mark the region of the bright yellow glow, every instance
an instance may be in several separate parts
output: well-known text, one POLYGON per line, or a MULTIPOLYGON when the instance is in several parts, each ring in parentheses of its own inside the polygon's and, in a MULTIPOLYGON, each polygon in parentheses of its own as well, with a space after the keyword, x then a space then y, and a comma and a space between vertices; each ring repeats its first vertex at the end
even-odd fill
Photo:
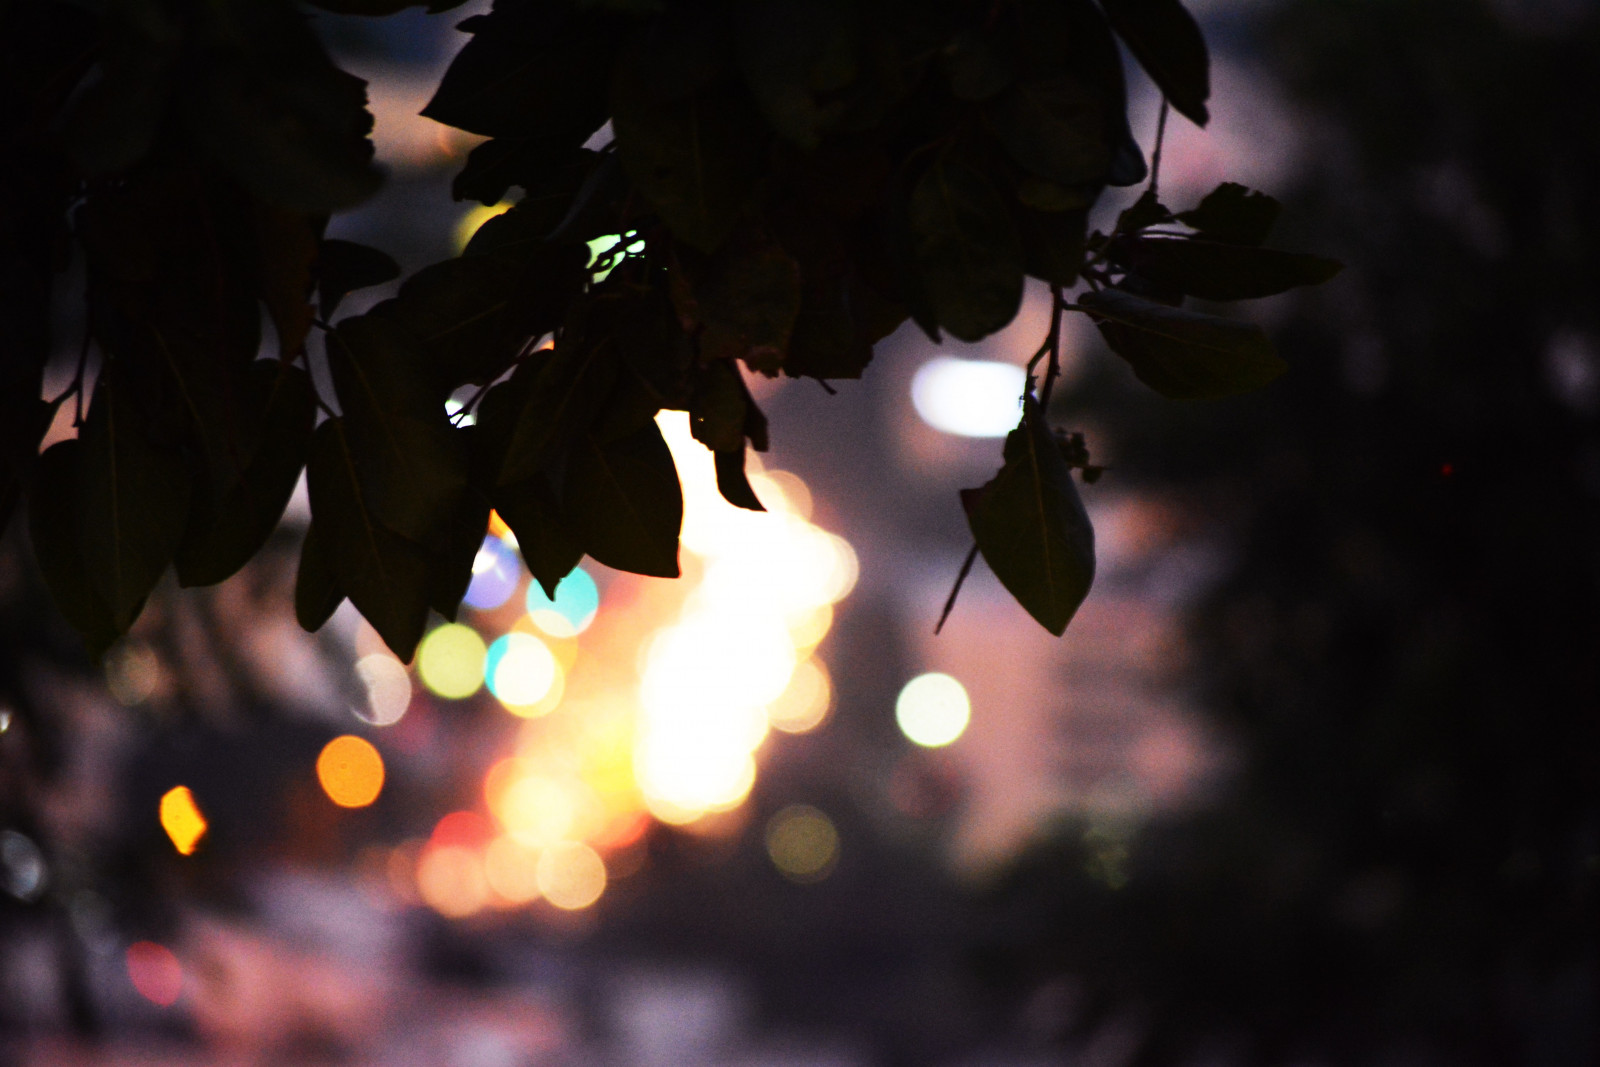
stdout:
POLYGON ((329 798, 340 807, 355 808, 370 805, 381 792, 385 775, 382 757, 369 742, 353 735, 343 735, 332 740, 322 750, 316 764, 318 779, 329 798))
POLYGON ((544 849, 538 860, 537 879, 539 890, 550 903, 565 910, 578 910, 588 907, 597 901, 605 889, 607 878, 604 862, 594 848, 579 842, 561 842, 544 849))
POLYGON ((480 854, 475 850, 460 845, 426 846, 419 860, 416 874, 418 891, 424 902, 448 918, 463 918, 481 910, 489 901, 490 888, 480 854))
POLYGON ((357 716, 373 726, 390 726, 403 717, 408 709, 412 693, 410 676, 405 666, 390 653, 372 653, 357 660, 354 670, 366 693, 366 704, 356 711, 357 716))
POLYGON ((161 825, 178 852, 185 856, 193 854, 208 827, 207 821, 199 809, 189 788, 185 786, 177 786, 165 793, 159 802, 159 817, 161 825))
POLYGON ((447 699, 463 699, 476 693, 483 683, 487 649, 481 636, 470 627, 460 624, 444 624, 431 631, 422 641, 417 654, 417 669, 425 685, 438 696, 447 699))
POLYGON ((769 856, 779 872, 791 880, 803 883, 817 882, 827 877, 836 865, 839 853, 839 836, 831 820, 821 811, 808 805, 792 805, 777 812, 769 822, 766 831, 766 845, 769 856))
POLYGON ((497 837, 487 846, 484 856, 484 872, 489 887, 503 900, 512 904, 528 903, 540 895, 537 874, 540 853, 509 837, 497 837))
POLYGON ((790 617, 790 637, 797 651, 809 651, 818 644, 831 628, 834 613, 831 604, 821 604, 805 614, 790 617))
POLYGON ((908 739, 923 747, 940 747, 952 743, 964 732, 970 717, 970 702, 964 687, 953 677, 940 673, 927 673, 914 678, 903 687, 896 701, 896 717, 898 725, 908 739))
POLYGON ((457 253, 463 250, 480 227, 490 219, 508 210, 511 204, 489 206, 476 204, 467 210, 457 223, 453 233, 454 243, 457 253))
POLYGON ((498 815, 508 834, 524 845, 537 848, 551 844, 569 835, 577 815, 577 804, 569 789, 557 780, 539 775, 526 775, 511 782, 501 795, 498 815))
POLYGON ((806 520, 811 519, 813 503, 809 488, 802 479, 790 472, 777 469, 750 475, 749 479, 758 497, 769 510, 782 510, 806 520))
POLYGON ((771 725, 780 731, 797 734, 808 732, 821 724, 830 709, 832 696, 831 683, 825 667, 815 659, 808 659, 797 667, 787 690, 766 709, 771 725))

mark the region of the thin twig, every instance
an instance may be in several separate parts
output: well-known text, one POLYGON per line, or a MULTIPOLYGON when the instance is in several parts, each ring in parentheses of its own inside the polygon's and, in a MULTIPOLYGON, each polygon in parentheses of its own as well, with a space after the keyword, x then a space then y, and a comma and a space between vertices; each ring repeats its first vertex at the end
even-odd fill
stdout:
POLYGON ((1168 100, 1163 93, 1159 114, 1156 138, 1152 154, 1150 177, 1148 189, 1152 198, 1156 197, 1162 149, 1167 121, 1169 108, 1168 100))
POLYGON ((974 564, 979 551, 978 547, 975 542, 966 557, 959 571, 934 630, 935 635, 939 634, 952 611, 959 593, 974 564))
POLYGON ((92 327, 86 322, 78 359, 75 376, 71 389, 75 394, 75 410, 74 427, 82 427, 84 420, 84 387, 88 357, 92 336, 92 327))
POLYGON ((1041 412, 1047 410, 1053 387, 1060 375, 1060 351, 1062 316, 1064 301, 1062 287, 1052 286, 1052 315, 1049 342, 1049 360, 1045 377, 1039 395, 1039 404, 1041 412))

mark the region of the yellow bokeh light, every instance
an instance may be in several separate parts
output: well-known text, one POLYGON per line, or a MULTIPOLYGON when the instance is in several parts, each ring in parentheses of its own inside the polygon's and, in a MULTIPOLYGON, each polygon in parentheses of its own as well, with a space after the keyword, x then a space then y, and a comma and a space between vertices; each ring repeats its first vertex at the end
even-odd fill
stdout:
POLYGON ((159 817, 161 825, 178 852, 185 856, 193 854, 206 831, 208 824, 195 801, 190 789, 185 786, 176 786, 161 797, 159 805, 159 817))
POLYGON ((896 703, 896 720, 904 735, 916 744, 926 747, 942 747, 955 741, 964 731, 970 719, 970 702, 965 689, 957 679, 943 673, 926 673, 913 679, 902 688, 896 703))
POLYGON ((831 820, 818 809, 804 804, 789 806, 776 813, 769 822, 766 831, 766 846, 770 858, 781 874, 793 881, 804 883, 817 882, 827 877, 837 863, 839 852, 839 836, 831 820))
POLYGON ((510 782, 501 794, 497 814, 509 835, 528 847, 542 847, 562 839, 571 832, 577 815, 577 803, 570 790, 557 780, 539 775, 525 775, 510 782))
POLYGON ((484 872, 488 885, 499 898, 510 904, 524 904, 536 899, 540 894, 538 875, 539 850, 530 848, 509 837, 498 837, 489 843, 484 854, 484 872))
POLYGON ((825 667, 816 659, 808 659, 796 668, 789 686, 782 695, 768 707, 767 712, 771 725, 780 731, 796 734, 808 732, 821 724, 830 709, 832 696, 831 683, 825 667))
POLYGON ((332 740, 322 750, 316 764, 318 779, 328 797, 337 805, 348 808, 364 807, 376 800, 383 786, 385 773, 382 757, 369 742, 353 735, 343 735, 332 740))
POLYGON ((447 918, 461 918, 472 915, 489 903, 490 890, 480 852, 458 845, 426 846, 418 862, 416 875, 418 891, 424 902, 447 918))
POLYGON ((588 907, 597 901, 606 887, 607 875, 603 860, 593 848, 580 842, 561 842, 544 849, 539 858, 536 873, 539 891, 552 905, 565 910, 578 910, 588 907))
POLYGON ((463 699, 476 693, 483 683, 487 647, 477 631, 465 625, 452 623, 438 626, 424 638, 417 652, 417 671, 430 691, 445 699, 463 699))
POLYGON ((491 673, 487 680, 490 690, 508 710, 523 717, 534 717, 552 710, 559 699, 563 683, 562 668, 547 645, 531 634, 513 632, 498 639, 490 649, 487 657, 491 673))

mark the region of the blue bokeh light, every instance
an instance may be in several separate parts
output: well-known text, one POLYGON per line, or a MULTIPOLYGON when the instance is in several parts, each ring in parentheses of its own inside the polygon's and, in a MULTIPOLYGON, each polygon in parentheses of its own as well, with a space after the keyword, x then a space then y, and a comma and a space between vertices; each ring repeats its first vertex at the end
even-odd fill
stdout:
POLYGON ((592 577, 579 566, 568 574, 557 586, 554 599, 549 598, 537 581, 530 582, 526 597, 527 611, 537 626, 555 636, 569 636, 581 632, 588 627, 599 607, 599 591, 592 577))
POLYGON ((504 604, 515 593, 521 571, 517 552, 496 537, 486 537, 473 563, 473 576, 464 598, 466 605, 479 610, 491 610, 504 604))

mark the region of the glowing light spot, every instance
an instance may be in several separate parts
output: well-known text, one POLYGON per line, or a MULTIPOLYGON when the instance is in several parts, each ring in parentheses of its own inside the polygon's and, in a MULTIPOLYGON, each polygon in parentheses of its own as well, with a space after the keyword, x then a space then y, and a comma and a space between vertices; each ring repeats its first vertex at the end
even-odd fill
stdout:
POLYGON ((491 510, 488 531, 490 536, 496 537, 513 549, 518 548, 518 543, 508 524, 499 516, 498 512, 491 510))
POLYGON ((385 773, 382 757, 369 742, 353 735, 343 735, 332 740, 324 747, 317 760, 316 769, 319 781, 328 797, 337 805, 348 808, 364 807, 374 802, 382 789, 385 773))
POLYGON ((457 223, 453 233, 454 245, 458 253, 463 250, 483 224, 509 209, 510 204, 489 206, 478 204, 467 210, 457 223))
POLYGON ((509 835, 528 847, 540 847, 551 844, 569 835, 576 816, 576 800, 562 783, 544 776, 531 775, 514 780, 502 793, 497 814, 509 835))
POLYGON ((500 607, 515 593, 521 574, 520 564, 516 551, 497 537, 490 536, 485 539, 473 561, 471 581, 462 601, 471 607, 480 610, 490 610, 500 607))
POLYGON ((515 713, 529 715, 538 709, 559 679, 560 668, 549 648, 534 635, 514 632, 496 639, 488 648, 485 667, 489 689, 502 704, 515 713))
POLYGON ((810 659, 797 666, 789 685, 782 695, 768 707, 767 712, 771 725, 781 731, 798 734, 808 732, 821 724, 830 709, 832 696, 831 685, 826 668, 818 661, 810 659))
POLYGON ((831 628, 834 616, 832 604, 821 604, 810 611, 791 618, 789 627, 791 639, 797 650, 810 650, 818 644, 831 628))
POLYGON ((589 907, 599 899, 605 889, 607 878, 604 862, 594 848, 579 842, 561 842, 544 849, 539 858, 536 875, 539 891, 552 905, 565 910, 577 910, 589 907))
POLYGON ((530 582, 526 598, 527 610, 535 625, 550 635, 558 637, 571 637, 587 629, 599 607, 599 592, 593 578, 580 567, 570 572, 556 587, 554 600, 548 596, 537 582, 530 582))
POLYGON ((612 259, 611 265, 595 273, 593 280, 597 283, 605 278, 615 266, 621 262, 621 257, 625 254, 636 254, 645 250, 645 242, 641 239, 634 242, 623 249, 619 249, 622 239, 620 235, 608 235, 588 241, 588 246, 591 252, 590 265, 592 266, 613 251, 617 250, 612 259))
POLYGON ((767 852, 774 865, 786 878, 799 883, 813 883, 825 879, 835 867, 839 854, 839 836, 831 820, 821 811, 808 805, 793 805, 780 810, 769 820, 765 837, 767 852))
POLYGON ((460 847, 472 850, 482 849, 494 834, 493 826, 480 814, 470 811, 460 811, 447 814, 440 819, 429 839, 429 845, 435 847, 460 847))
POLYGON ((484 853, 484 872, 489 886, 499 898, 511 904, 523 904, 536 899, 540 894, 537 874, 540 852, 508 837, 499 837, 490 842, 484 853))
POLYGON ((418 891, 424 902, 447 918, 464 918, 482 909, 489 901, 490 890, 480 852, 457 845, 436 846, 429 844, 419 858, 416 875, 418 891))
POLYGON ((970 701, 962 684, 948 674, 928 673, 914 678, 903 687, 896 701, 896 720, 904 735, 916 744, 926 747, 940 747, 952 743, 964 732, 970 717, 970 701))
POLYGON ((810 520, 814 503, 809 488, 801 478, 791 472, 775 469, 751 475, 749 479, 760 500, 767 506, 769 511, 784 510, 804 520, 810 520))
POLYGON ((208 826, 207 822, 197 805, 189 788, 185 786, 178 786, 163 794, 159 806, 159 817, 161 825, 178 852, 183 855, 191 855, 196 849, 208 826))
POLYGON ((1006 363, 937 357, 922 365, 913 378, 911 389, 913 404, 920 417, 933 428, 955 435, 971 437, 1002 437, 1016 426, 1020 417, 1019 399, 1025 387, 1026 374, 1021 367, 1006 363))
POLYGON ((417 653, 417 670, 428 689, 444 699, 463 699, 476 693, 483 683, 486 649, 482 637, 470 627, 459 624, 444 624, 434 629, 423 640, 417 653))
POLYGON ((32 902, 42 895, 48 883, 48 869, 42 852, 30 838, 17 830, 0 831, 0 887, 15 898, 24 902, 32 902))
POLYGON ((125 954, 126 969, 131 982, 137 992, 151 1002, 163 1008, 172 1006, 181 995, 183 984, 183 969, 175 954, 165 946, 149 941, 141 941, 130 945, 125 954))
POLYGON ((354 670, 365 691, 366 697, 364 704, 355 709, 356 717, 373 726, 389 726, 400 720, 408 709, 412 694, 411 679, 405 665, 388 653, 374 653, 363 657, 356 662, 354 670))
POLYGON ((131 707, 143 703, 153 695, 160 681, 161 675, 160 661, 154 651, 146 645, 131 641, 123 644, 106 659, 107 687, 114 699, 125 706, 131 707))

